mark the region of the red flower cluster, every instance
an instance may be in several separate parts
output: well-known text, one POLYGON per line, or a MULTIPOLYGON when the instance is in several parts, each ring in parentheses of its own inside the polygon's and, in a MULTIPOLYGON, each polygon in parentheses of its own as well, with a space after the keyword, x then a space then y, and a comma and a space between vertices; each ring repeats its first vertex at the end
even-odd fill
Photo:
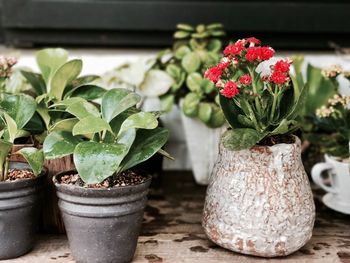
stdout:
POLYGON ((233 44, 229 44, 224 50, 223 54, 226 56, 230 56, 228 55, 234 56, 240 54, 242 50, 243 50, 245 45, 245 41, 243 40, 238 40, 237 42, 233 44))
POLYGON ((217 65, 206 70, 204 77, 214 82, 218 82, 221 76, 223 71, 229 66, 230 62, 222 62, 217 65))
POLYGON ((252 80, 250 75, 248 74, 244 74, 246 75, 242 75, 240 78, 240 82, 243 86, 247 86, 251 84, 252 80))
POLYGON ((270 81, 274 83, 274 84, 281 85, 286 83, 290 80, 289 76, 289 72, 291 61, 285 60, 279 60, 272 66, 273 72, 270 77, 270 81))
POLYGON ((232 81, 230 81, 226 83, 224 87, 220 92, 222 95, 228 98, 232 98, 239 94, 239 91, 237 87, 237 83, 232 81))
POLYGON ((246 39, 247 42, 252 43, 256 45, 260 45, 261 43, 262 42, 258 39, 254 37, 250 37, 246 39))
POLYGON ((247 50, 245 57, 248 61, 252 62, 256 60, 257 61, 262 61, 269 60, 274 55, 275 51, 270 47, 261 47, 251 46, 253 47, 248 47, 247 50))

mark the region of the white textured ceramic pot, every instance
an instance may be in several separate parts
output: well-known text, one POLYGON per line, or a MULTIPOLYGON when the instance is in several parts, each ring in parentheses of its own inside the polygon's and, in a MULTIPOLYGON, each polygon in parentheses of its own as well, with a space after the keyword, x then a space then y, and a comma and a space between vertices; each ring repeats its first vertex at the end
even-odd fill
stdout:
POLYGON ((220 141, 220 137, 223 130, 223 128, 210 128, 200 121, 194 118, 187 117, 183 114, 181 114, 182 118, 182 121, 185 133, 187 147, 191 161, 192 169, 196 183, 203 185, 208 185, 209 181, 209 177, 215 164, 217 160, 218 154, 218 146, 220 141))
POLYGON ((308 179, 301 160, 301 153, 300 140, 295 137, 295 144, 280 144, 272 146, 255 146, 250 149, 238 151, 229 151, 221 145, 218 161, 213 171, 207 191, 202 224, 209 239, 223 247, 236 252, 265 257, 285 256, 296 251, 308 242, 312 235, 315 216, 315 207, 308 179))

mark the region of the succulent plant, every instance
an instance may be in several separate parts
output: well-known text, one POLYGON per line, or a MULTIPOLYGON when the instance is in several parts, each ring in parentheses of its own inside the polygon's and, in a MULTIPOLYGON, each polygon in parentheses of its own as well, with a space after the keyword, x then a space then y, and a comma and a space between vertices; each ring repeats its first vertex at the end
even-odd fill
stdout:
POLYGON ((181 107, 184 114, 189 117, 197 118, 209 127, 214 128, 222 126, 226 121, 218 104, 218 96, 213 84, 208 80, 203 77, 203 74, 208 67, 218 62, 220 58, 220 54, 222 46, 222 42, 220 39, 225 33, 221 24, 199 25, 195 27, 187 24, 177 24, 177 30, 174 34, 175 41, 172 48, 163 51, 158 54, 156 63, 153 69, 159 69, 168 73, 174 80, 172 85, 168 92, 160 97, 162 108, 165 111, 170 111, 175 103, 182 101, 181 107))

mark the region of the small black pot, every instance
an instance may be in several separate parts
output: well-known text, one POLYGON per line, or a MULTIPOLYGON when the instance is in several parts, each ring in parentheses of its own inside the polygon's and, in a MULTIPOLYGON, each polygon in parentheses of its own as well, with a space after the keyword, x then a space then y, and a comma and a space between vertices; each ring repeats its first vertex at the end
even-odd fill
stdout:
POLYGON ((63 220, 65 225, 70 248, 75 259, 81 263, 119 263, 130 262, 134 255, 143 217, 143 211, 146 204, 148 189, 151 181, 151 177, 145 182, 138 185, 121 187, 106 189, 93 189, 59 183, 62 176, 73 172, 72 171, 55 175, 54 180, 59 200, 59 207, 63 216, 63 220))
MULTIPOLYGON (((33 248, 34 244, 35 233, 38 226, 38 222, 40 211, 39 206, 41 190, 44 184, 46 172, 41 175, 33 179, 26 179, 10 182, 0 182, 0 260, 18 257, 28 252, 33 248)), ((14 162, 10 162, 10 168, 26 169, 30 168, 27 163, 14 162)))

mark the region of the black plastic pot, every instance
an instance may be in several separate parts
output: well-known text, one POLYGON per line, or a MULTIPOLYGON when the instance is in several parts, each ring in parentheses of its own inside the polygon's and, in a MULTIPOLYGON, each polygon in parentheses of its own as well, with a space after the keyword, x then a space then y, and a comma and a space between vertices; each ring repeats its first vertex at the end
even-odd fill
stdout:
POLYGON ((109 189, 97 189, 87 188, 59 183, 62 175, 73 172, 72 171, 55 175, 54 180, 59 200, 59 207, 62 213, 70 248, 74 257, 77 262, 84 263, 119 263, 130 262, 134 256, 143 216, 143 211, 146 204, 148 189, 151 181, 151 177, 145 182, 139 185, 113 188, 109 189))
MULTIPOLYGON (((40 212, 39 207, 41 190, 44 184, 46 172, 39 176, 33 179, 26 179, 10 182, 0 182, 0 260, 18 257, 30 251, 34 245, 35 233, 38 225, 38 221, 40 212)), ((17 162, 10 163, 10 168, 27 169, 29 168, 28 164, 17 162)))

